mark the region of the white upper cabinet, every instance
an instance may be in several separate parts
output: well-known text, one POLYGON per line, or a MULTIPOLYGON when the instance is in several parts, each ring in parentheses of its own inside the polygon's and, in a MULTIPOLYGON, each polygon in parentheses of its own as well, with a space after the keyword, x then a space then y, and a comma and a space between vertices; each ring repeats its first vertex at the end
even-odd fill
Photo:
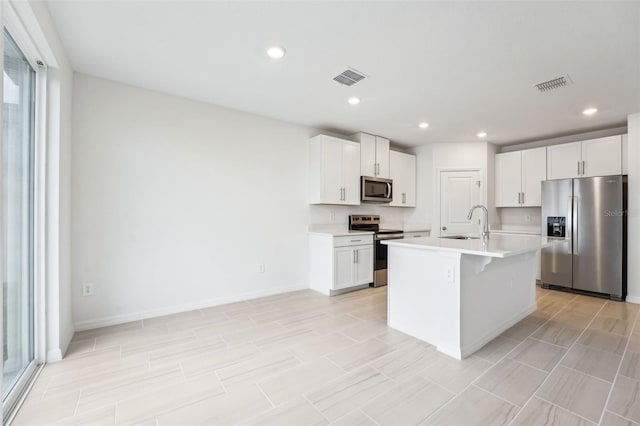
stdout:
POLYGON ((390 143, 389 139, 364 133, 357 133, 351 136, 356 141, 360 143, 361 151, 360 172, 362 176, 389 178, 390 156, 390 143))
POLYGON ((613 175, 617 175, 622 173, 623 156, 622 141, 621 135, 617 135, 578 142, 551 146, 547 147, 547 179, 556 179, 613 175))
POLYGON ((541 185, 542 181, 546 180, 547 170, 547 160, 546 147, 531 149, 522 151, 522 192, 521 205, 524 207, 536 207, 541 206, 541 185))
POLYGON ((541 206, 541 183, 546 177, 546 147, 534 149, 497 154, 495 163, 496 171, 495 179, 496 183, 495 193, 496 207, 516 207, 525 206, 530 207, 541 206))
POLYGON ((565 144, 549 146, 547 148, 547 179, 557 179, 572 178, 580 176, 581 146, 581 142, 574 142, 565 144))
POLYGON ((416 156, 395 151, 390 151, 390 171, 390 177, 393 181, 393 201, 388 206, 407 207, 415 207, 416 193, 416 156))
POLYGON ((495 161, 495 178, 496 186, 495 193, 496 207, 506 207, 519 206, 521 197, 521 168, 522 156, 520 151, 496 154, 495 161))
POLYGON ((582 142, 582 165, 581 176, 588 177, 595 176, 618 175, 622 173, 622 148, 621 143, 622 137, 620 135, 595 139, 582 142))
POLYGON ((622 138, 622 174, 627 176, 628 172, 628 157, 627 159, 628 151, 628 135, 623 133, 622 138))
POLYGON ((324 135, 318 135, 310 140, 310 167, 309 190, 309 204, 331 204, 360 205, 359 182, 360 145, 354 142, 324 135))

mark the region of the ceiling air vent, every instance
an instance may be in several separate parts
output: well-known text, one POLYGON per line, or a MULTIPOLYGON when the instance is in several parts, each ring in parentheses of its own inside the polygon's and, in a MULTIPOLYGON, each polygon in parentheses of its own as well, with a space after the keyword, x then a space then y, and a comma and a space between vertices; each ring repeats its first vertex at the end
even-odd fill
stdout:
POLYGON ((364 79, 366 76, 358 71, 350 68, 333 78, 337 82, 347 86, 351 86, 360 81, 364 79))
POLYGON ((550 80, 539 83, 534 85, 540 92, 544 92, 557 89, 564 87, 573 83, 569 75, 567 73, 566 75, 550 80))

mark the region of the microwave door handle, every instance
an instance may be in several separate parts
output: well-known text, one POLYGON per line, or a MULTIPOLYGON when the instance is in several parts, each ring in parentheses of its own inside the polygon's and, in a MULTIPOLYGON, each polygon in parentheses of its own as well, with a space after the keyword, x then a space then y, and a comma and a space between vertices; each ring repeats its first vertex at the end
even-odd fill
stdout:
POLYGON ((391 198, 392 187, 391 183, 387 182, 387 193, 385 198, 391 198))

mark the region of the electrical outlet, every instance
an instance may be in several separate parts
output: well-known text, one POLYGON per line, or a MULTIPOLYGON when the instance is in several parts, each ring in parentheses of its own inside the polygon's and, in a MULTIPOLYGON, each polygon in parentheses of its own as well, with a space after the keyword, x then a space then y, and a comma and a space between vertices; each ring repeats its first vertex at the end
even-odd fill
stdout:
POLYGON ((82 295, 86 297, 87 296, 92 296, 94 293, 94 284, 92 283, 84 283, 82 287, 82 295))
POLYGON ((455 280, 455 270, 453 266, 448 266, 446 272, 446 280, 451 283, 453 283, 455 280))
POLYGON ((256 271, 259 273, 265 273, 266 268, 265 265, 266 264, 257 264, 256 271))
POLYGON ((531 222, 531 216, 530 214, 526 214, 525 217, 525 222, 531 222))

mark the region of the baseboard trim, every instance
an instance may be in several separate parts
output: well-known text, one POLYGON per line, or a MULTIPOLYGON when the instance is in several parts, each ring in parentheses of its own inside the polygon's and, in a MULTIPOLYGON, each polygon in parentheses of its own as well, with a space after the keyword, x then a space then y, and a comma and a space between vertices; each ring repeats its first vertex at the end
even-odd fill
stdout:
POLYGON ((635 296, 627 295, 625 301, 631 303, 636 304, 640 304, 640 296, 635 296))
POLYGON ((73 337, 74 333, 73 327, 65 333, 64 338, 60 347, 48 351, 46 355, 46 360, 48 363, 52 362, 56 362, 62 360, 66 352, 73 337))
POLYGON ((267 296, 301 290, 308 289, 308 286, 293 286, 291 287, 282 287, 273 289, 244 293, 213 299, 149 310, 140 312, 112 316, 76 322, 74 326, 74 331, 82 331, 136 321, 167 315, 216 306, 225 304, 254 299, 267 296))

